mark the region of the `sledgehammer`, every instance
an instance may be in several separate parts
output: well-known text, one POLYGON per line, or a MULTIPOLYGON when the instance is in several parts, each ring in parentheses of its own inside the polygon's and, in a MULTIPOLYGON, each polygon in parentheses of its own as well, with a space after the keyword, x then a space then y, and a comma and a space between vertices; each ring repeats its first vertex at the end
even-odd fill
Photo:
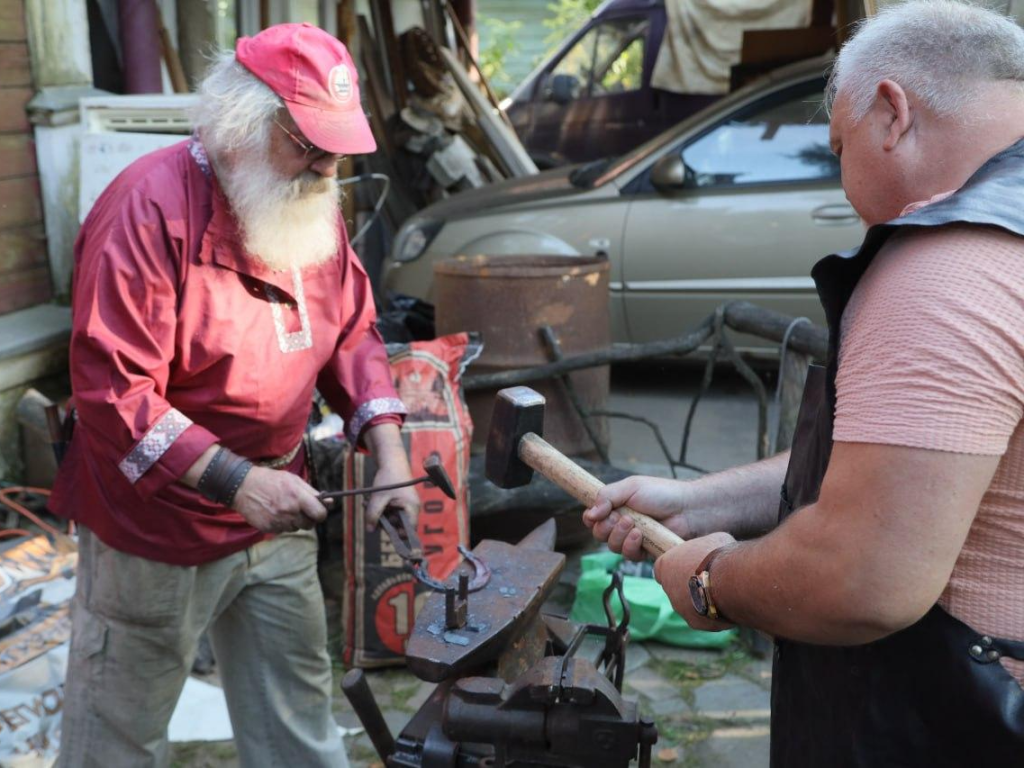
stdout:
MULTIPOLYGON (((509 489, 529 484, 534 471, 539 472, 577 500, 589 507, 594 504, 603 485, 600 480, 584 470, 548 443, 542 438, 545 398, 525 385, 500 390, 497 395, 486 448, 485 469, 486 478, 500 488, 509 489)), ((683 540, 679 536, 654 519, 622 506, 616 511, 631 518, 643 537, 643 548, 656 559, 683 540)))

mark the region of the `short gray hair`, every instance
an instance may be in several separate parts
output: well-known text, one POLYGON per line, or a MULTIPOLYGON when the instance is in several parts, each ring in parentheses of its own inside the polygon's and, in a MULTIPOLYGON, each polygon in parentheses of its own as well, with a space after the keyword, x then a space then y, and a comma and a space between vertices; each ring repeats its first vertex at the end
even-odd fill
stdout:
POLYGON ((233 52, 224 52, 216 55, 198 88, 199 102, 192 112, 193 125, 199 132, 205 145, 214 152, 248 150, 266 147, 271 123, 284 103, 271 89, 237 61, 233 52))
POLYGON ((1011 19, 976 5, 950 0, 913 0, 885 8, 875 17, 862 22, 853 38, 843 47, 836 60, 826 95, 829 110, 837 93, 844 92, 850 100, 851 118, 855 123, 865 116, 873 103, 879 81, 890 79, 918 97, 930 109, 942 117, 954 117, 977 98, 976 86, 983 83, 1015 82, 1024 88, 1024 31, 1011 19))

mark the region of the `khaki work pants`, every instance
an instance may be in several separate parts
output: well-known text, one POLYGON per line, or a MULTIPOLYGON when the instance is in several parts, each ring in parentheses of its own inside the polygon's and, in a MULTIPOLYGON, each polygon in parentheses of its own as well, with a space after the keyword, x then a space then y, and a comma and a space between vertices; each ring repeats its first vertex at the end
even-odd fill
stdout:
POLYGON ((77 590, 72 606, 72 635, 66 684, 59 765, 63 768, 144 768, 168 765, 167 726, 192 665, 202 633, 208 628, 228 705, 241 765, 245 768, 348 766, 344 747, 331 713, 332 669, 326 649, 326 626, 323 601, 316 570, 317 546, 315 535, 308 531, 282 535, 217 561, 193 567, 172 566, 128 555, 108 547, 86 529, 80 528, 77 590))

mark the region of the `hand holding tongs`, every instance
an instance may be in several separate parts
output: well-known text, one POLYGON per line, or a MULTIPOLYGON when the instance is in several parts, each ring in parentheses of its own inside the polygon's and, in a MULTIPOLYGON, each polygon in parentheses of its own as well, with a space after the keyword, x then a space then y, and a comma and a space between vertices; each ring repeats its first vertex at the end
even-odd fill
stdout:
POLYGON ((422 463, 426 475, 405 482, 387 485, 320 493, 318 497, 321 502, 325 502, 345 497, 370 494, 378 491, 391 490, 427 482, 431 482, 443 492, 450 499, 456 499, 455 490, 448 475, 443 466, 439 455, 435 451, 422 463))
MULTIPOLYGON (((445 583, 430 576, 428 572, 428 564, 415 528, 401 508, 391 507, 381 515, 379 522, 388 535, 397 554, 410 569, 417 580, 438 591, 443 591, 448 587, 445 583), (404 539, 388 515, 396 515, 405 538, 404 539)), ((430 482, 442 491, 450 499, 456 499, 456 492, 438 454, 433 452, 424 462, 423 467, 426 475, 406 482, 389 485, 322 493, 318 497, 324 502, 344 497, 367 494, 430 482)), ((473 567, 475 572, 469 583, 469 592, 479 590, 489 581, 490 572, 486 565, 472 554, 466 547, 459 545, 458 550, 473 567)))

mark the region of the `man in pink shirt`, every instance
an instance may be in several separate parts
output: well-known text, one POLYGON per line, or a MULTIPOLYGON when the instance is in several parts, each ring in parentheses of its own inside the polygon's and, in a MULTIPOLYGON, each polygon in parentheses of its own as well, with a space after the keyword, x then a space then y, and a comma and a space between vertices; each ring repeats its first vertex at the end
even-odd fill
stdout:
MULTIPOLYGON (((412 477, 399 432, 404 407, 394 391, 366 274, 349 246, 339 210, 336 172, 339 156, 376 150, 361 104, 356 67, 343 45, 316 27, 289 23, 238 41, 236 52, 220 57, 202 83, 192 139, 140 158, 114 180, 92 209, 76 242, 71 370, 77 424, 51 498, 53 511, 79 522, 80 560, 61 740, 61 766, 163 765, 167 759, 167 726, 203 633, 208 629, 220 668, 242 765, 344 766, 344 749, 331 714, 331 673, 313 527, 327 512, 306 478, 302 440, 315 386, 345 421, 348 438, 376 460, 378 485, 412 477)), ((371 496, 366 511, 370 523, 389 505, 417 513, 417 495, 409 488, 371 496)))
POLYGON ((841 159, 843 189, 869 227, 861 248, 825 258, 812 271, 831 327, 828 364, 809 373, 792 453, 686 483, 634 477, 608 487, 585 518, 596 536, 633 559, 640 556, 641 533, 614 508, 626 505, 660 519, 687 540, 657 560, 654 572, 678 611, 692 626, 713 631, 738 623, 775 635, 771 753, 773 766, 1002 766, 1024 763, 1024 204, 1024 30, 987 10, 946 0, 916 1, 891 7, 863 25, 838 56, 833 77, 832 149, 841 159))

